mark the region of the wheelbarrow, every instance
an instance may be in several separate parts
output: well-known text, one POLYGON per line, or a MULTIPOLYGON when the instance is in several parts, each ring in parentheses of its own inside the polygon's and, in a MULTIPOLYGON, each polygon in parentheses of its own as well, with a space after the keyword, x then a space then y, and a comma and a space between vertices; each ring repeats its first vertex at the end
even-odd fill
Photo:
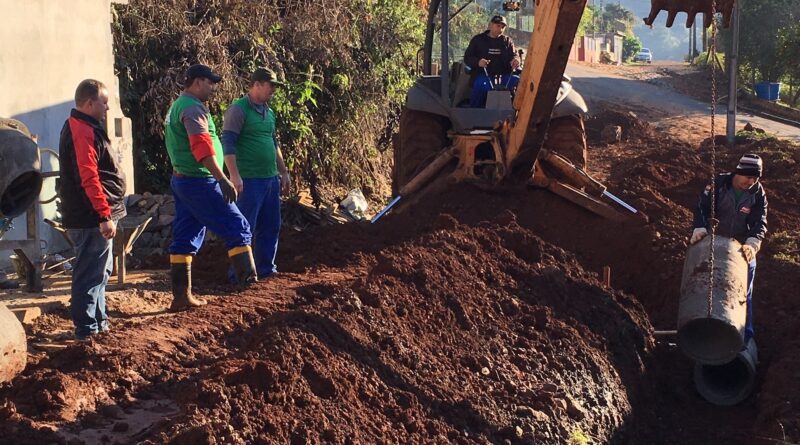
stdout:
POLYGON ((150 217, 137 224, 133 220, 127 219, 123 219, 119 221, 113 244, 113 251, 114 261, 112 274, 116 272, 118 284, 124 284, 126 277, 126 255, 130 254, 134 244, 145 230, 153 218, 150 217))

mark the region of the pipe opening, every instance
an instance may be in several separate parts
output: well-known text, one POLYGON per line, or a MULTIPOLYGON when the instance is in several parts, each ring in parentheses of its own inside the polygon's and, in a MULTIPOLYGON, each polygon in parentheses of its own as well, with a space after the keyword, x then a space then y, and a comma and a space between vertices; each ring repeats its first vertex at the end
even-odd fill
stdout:
POLYGON ((0 202, 0 216, 13 218, 25 212, 37 198, 41 190, 43 179, 41 173, 37 171, 29 171, 19 175, 10 183, 6 189, 1 191, 0 202))
POLYGON ((695 368, 695 384, 698 391, 705 399, 714 404, 726 406, 734 405, 746 399, 751 392, 755 376, 755 369, 742 353, 729 363, 722 365, 707 365, 697 364, 695 368))
POLYGON ((743 347, 741 334, 735 327, 724 321, 713 318, 699 318, 686 323, 678 332, 678 342, 683 352, 692 359, 701 363, 711 365, 723 365, 732 361, 743 347))

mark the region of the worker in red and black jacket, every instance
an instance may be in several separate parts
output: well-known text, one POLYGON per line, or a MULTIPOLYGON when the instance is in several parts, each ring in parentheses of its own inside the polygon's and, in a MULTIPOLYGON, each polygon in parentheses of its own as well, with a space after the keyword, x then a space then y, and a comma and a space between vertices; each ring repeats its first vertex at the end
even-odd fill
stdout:
POLYGON ((713 186, 709 184, 701 194, 699 201, 694 211, 693 232, 689 243, 693 245, 706 237, 711 226, 711 217, 712 189, 714 193, 714 215, 718 223, 715 230, 715 235, 735 239, 742 243, 741 252, 748 265, 748 281, 746 295, 747 313, 744 340, 746 344, 753 336, 752 298, 754 277, 757 263, 756 256, 767 233, 767 224, 768 204, 766 192, 760 182, 763 171, 763 161, 757 154, 745 154, 740 159, 734 171, 716 176, 713 186))
POLYGON ((117 158, 103 124, 108 106, 108 91, 104 84, 96 80, 88 79, 81 82, 76 89, 75 100, 76 105, 62 129, 59 144, 59 153, 61 169, 58 189, 63 223, 74 246, 76 255, 72 276, 71 303, 71 313, 75 328, 75 338, 82 340, 109 329, 106 311, 105 288, 112 269, 112 241, 115 234, 117 221, 125 216, 124 196, 126 188, 124 175, 117 163, 117 158))

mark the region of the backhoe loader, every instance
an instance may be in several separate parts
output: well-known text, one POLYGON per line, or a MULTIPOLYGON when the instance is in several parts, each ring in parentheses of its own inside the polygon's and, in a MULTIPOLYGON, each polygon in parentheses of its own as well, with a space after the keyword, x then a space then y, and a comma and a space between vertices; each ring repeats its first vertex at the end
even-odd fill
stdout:
MULTIPOLYGON (((614 219, 623 219, 636 211, 617 199, 586 173, 586 140, 583 120, 587 107, 582 97, 574 91, 564 73, 582 14, 586 7, 586 0, 535 0, 534 29, 516 92, 489 91, 502 99, 488 102, 496 105, 483 108, 463 107, 463 99, 469 96, 471 86, 462 62, 450 64, 449 25, 451 16, 450 0, 430 0, 423 55, 422 75, 408 93, 401 116, 399 132, 394 139, 393 201, 373 221, 381 216, 404 197, 411 195, 443 178, 456 182, 467 181, 491 187, 506 183, 521 183, 545 188, 599 215, 614 219), (441 39, 440 73, 434 73, 433 52, 434 34, 438 31, 441 39), (599 197, 608 196, 631 212, 621 213, 599 197)), ((661 10, 667 10, 670 27, 678 12, 687 12, 687 27, 698 13, 706 13, 705 25, 711 24, 712 0, 651 0, 651 13, 644 21, 650 26, 661 10)), ((732 0, 719 0, 716 12, 721 12, 726 23, 731 14, 732 0)), ((503 9, 507 11, 526 10, 517 0, 503 2, 503 9)))

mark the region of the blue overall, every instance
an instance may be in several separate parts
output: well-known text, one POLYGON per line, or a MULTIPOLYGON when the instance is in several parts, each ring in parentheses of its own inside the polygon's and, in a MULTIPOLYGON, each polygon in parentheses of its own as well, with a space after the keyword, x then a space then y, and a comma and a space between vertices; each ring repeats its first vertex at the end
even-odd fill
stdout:
MULTIPOLYGON (((275 260, 281 223, 280 204, 280 193, 281 185, 279 175, 269 178, 243 178, 243 191, 240 193, 236 204, 243 215, 254 229, 252 245, 257 274, 259 278, 266 278, 277 271, 275 260)), ((235 276, 231 268, 229 275, 230 281, 235 282, 235 276)))
POLYGON ((746 298, 747 312, 744 340, 745 346, 749 340, 754 337, 752 301, 754 277, 757 263, 754 258, 748 265, 747 290, 746 298))
POLYGON ((235 204, 226 203, 217 180, 212 177, 192 177, 173 175, 171 182, 171 187, 175 200, 176 217, 173 223, 173 241, 169 248, 170 254, 189 255, 195 255, 202 245, 207 228, 225 240, 227 250, 237 247, 249 245, 251 241, 250 226, 235 204))
MULTIPOLYGON (((475 108, 484 108, 486 104, 486 100, 488 92, 493 89, 492 84, 492 80, 484 73, 479 73, 474 80, 470 101, 470 107, 475 108)), ((510 74, 502 75, 500 86, 495 86, 495 88, 500 88, 511 91, 515 90, 519 82, 519 76, 510 74)))

